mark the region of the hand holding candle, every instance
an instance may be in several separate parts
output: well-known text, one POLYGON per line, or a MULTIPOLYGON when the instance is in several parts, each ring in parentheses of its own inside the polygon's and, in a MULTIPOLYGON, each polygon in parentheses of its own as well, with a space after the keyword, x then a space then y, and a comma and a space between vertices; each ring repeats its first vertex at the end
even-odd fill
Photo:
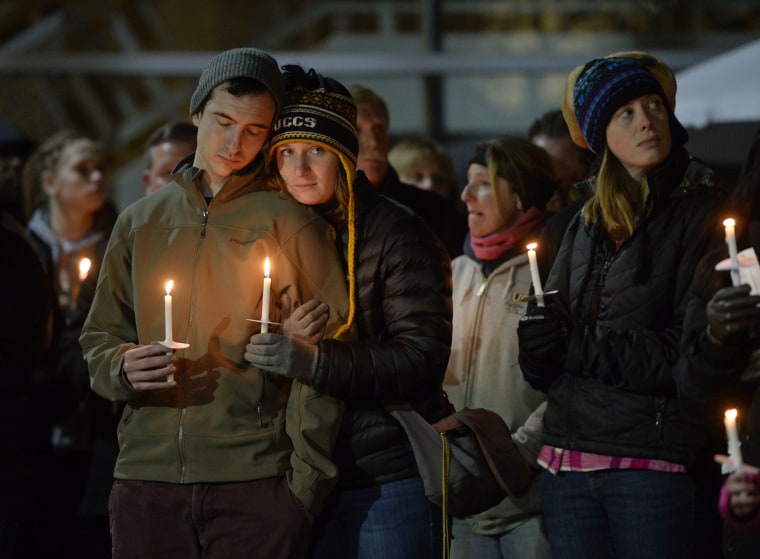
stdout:
POLYGON ((729 457, 731 458, 734 471, 741 471, 743 461, 742 458, 736 422, 737 413, 737 409, 730 409, 725 411, 724 418, 724 423, 727 435, 728 443, 728 449, 729 457))
POLYGON ((530 270, 537 306, 544 307, 544 295, 536 258, 536 253, 537 243, 532 243, 527 245, 530 270))
POLYGON ((270 294, 271 288, 270 265, 270 259, 266 257, 264 265, 264 272, 263 295, 262 305, 261 324, 261 333, 268 333, 269 321, 270 294))
POLYGON ((737 286, 741 284, 739 269, 738 253, 735 234, 735 219, 729 218, 722 221, 725 229, 725 241, 728 247, 729 256, 731 268, 731 277, 733 286, 737 286))
MULTIPOLYGON (((171 294, 174 284, 173 280, 169 280, 165 285, 166 294, 164 298, 165 324, 165 340, 159 343, 170 350, 167 354, 171 353, 176 349, 185 349, 189 347, 189 344, 180 342, 175 342, 173 339, 173 331, 172 324, 173 320, 172 311, 172 298, 171 294)), ((172 382, 174 381, 174 374, 167 375, 167 381, 172 382)))

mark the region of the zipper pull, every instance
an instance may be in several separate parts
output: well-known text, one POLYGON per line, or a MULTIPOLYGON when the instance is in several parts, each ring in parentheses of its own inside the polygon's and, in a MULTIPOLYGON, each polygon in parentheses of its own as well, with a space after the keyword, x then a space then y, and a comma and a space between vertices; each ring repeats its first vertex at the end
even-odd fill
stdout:
POLYGON ((482 296, 485 291, 487 283, 488 282, 483 282, 480 286, 476 292, 476 294, 478 297, 482 296))
POLYGON ((206 232, 206 227, 208 219, 208 209, 204 209, 202 213, 201 234, 201 239, 205 238, 206 232))

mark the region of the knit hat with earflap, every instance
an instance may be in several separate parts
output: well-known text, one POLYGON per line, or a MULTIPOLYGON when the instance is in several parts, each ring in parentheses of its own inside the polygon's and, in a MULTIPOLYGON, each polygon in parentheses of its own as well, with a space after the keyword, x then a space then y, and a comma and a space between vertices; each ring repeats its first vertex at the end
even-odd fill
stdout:
POLYGON ((688 134, 674 114, 676 89, 675 75, 667 65, 647 53, 632 51, 612 54, 604 58, 592 60, 586 64, 577 67, 568 75, 562 107, 562 111, 574 142, 581 147, 590 149, 597 154, 603 154, 606 143, 606 129, 613 114, 626 103, 645 94, 657 94, 664 100, 669 119, 673 145, 684 145, 688 140, 688 134))
POLYGON ((269 91, 273 98, 279 113, 283 105, 284 93, 284 84, 277 62, 268 54, 256 48, 236 48, 221 53, 213 57, 204 68, 199 79, 198 85, 191 98, 190 105, 190 116, 196 113, 213 89, 224 82, 236 78, 249 78, 259 81, 269 91))
POLYGON ((307 72, 299 65, 287 65, 282 68, 286 88, 285 101, 278 119, 274 125, 270 146, 271 156, 279 145, 290 142, 305 142, 317 144, 336 154, 345 173, 349 194, 347 213, 348 244, 349 312, 347 322, 333 335, 336 339, 348 330, 353 321, 355 310, 355 210, 354 181, 358 151, 358 136, 356 126, 356 106, 350 93, 342 84, 335 80, 317 73, 312 68, 307 72))

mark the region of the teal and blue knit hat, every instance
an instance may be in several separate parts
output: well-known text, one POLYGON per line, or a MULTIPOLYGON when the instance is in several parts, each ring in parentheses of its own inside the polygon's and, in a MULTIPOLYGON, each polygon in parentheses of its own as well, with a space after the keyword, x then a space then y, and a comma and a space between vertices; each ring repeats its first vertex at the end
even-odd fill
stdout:
POLYGON ((576 144, 590 149, 597 154, 603 153, 606 142, 606 128, 614 112, 627 102, 646 94, 657 94, 664 100, 669 116, 673 145, 683 145, 688 139, 688 134, 674 115, 676 85, 673 73, 665 64, 645 53, 632 52, 618 54, 599 59, 595 59, 575 69, 568 77, 563 105, 563 114, 576 144))

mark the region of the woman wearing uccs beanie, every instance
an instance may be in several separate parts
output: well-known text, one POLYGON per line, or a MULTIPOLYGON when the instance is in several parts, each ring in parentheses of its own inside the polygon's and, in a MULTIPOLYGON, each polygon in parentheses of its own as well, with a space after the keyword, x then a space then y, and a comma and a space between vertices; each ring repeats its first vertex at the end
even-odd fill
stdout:
MULTIPOLYGON (((355 104, 348 91, 336 81, 296 66, 285 66, 286 102, 271 139, 272 171, 277 186, 303 204, 315 207, 335 229, 338 249, 344 257, 357 341, 320 340, 311 338, 312 329, 303 336, 293 335, 286 322, 285 334, 253 335, 245 356, 256 367, 311 381, 317 391, 345 401, 345 414, 335 447, 334 460, 338 464, 339 482, 324 511, 316 520, 312 553, 317 558, 392 557, 396 559, 423 559, 439 557, 442 550, 441 512, 426 497, 409 442, 401 425, 385 410, 384 403, 409 402, 432 423, 443 416, 442 383, 451 345, 451 267, 445 248, 419 217, 403 206, 377 194, 363 172, 354 172, 358 147, 355 104), (302 367, 287 366, 295 362, 305 363, 302 367)), ((319 324, 320 307, 313 302, 295 310, 292 316, 302 324, 319 324)))
POLYGON ((543 420, 542 493, 544 515, 554 558, 690 558, 693 523, 693 484, 686 470, 697 449, 699 435, 680 410, 673 378, 688 293, 695 266, 710 239, 716 235, 718 190, 712 185, 712 172, 686 153, 687 133, 674 115, 676 83, 670 67, 646 53, 628 52, 590 61, 569 73, 562 110, 576 144, 592 149, 601 159, 593 194, 568 229, 544 289, 559 293, 547 299, 546 307, 530 306, 519 324, 520 363, 527 381, 547 393, 548 403, 543 420))

